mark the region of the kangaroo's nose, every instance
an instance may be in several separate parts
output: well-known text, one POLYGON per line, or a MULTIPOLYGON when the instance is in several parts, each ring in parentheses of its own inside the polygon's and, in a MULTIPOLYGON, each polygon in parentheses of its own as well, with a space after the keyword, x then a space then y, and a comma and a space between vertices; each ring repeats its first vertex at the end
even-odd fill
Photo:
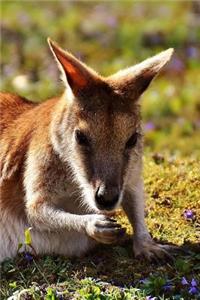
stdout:
POLYGON ((112 210, 116 205, 118 201, 119 197, 119 188, 114 186, 112 187, 105 188, 105 186, 99 186, 97 190, 95 196, 95 200, 97 207, 101 210, 112 210))

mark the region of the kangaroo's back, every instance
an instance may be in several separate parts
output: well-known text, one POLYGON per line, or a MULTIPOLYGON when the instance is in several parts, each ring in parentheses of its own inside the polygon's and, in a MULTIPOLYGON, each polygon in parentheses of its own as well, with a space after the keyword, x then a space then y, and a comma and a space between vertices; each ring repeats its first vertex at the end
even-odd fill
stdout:
POLYGON ((32 103, 26 100, 26 99, 16 95, 8 93, 4 93, 0 92, 0 134, 2 134, 6 128, 8 128, 16 118, 17 118, 24 112, 30 109, 36 105, 32 103))
POLYGON ((51 111, 57 101, 57 97, 56 99, 53 98, 48 101, 39 104, 35 104, 19 96, 8 93, 0 93, 0 163, 0 182, 5 179, 10 178, 20 166, 23 162, 25 157, 28 146, 33 137, 37 135, 36 131, 41 131, 38 135, 41 139, 46 139, 45 133, 49 131, 47 128, 49 125, 51 117, 51 111))

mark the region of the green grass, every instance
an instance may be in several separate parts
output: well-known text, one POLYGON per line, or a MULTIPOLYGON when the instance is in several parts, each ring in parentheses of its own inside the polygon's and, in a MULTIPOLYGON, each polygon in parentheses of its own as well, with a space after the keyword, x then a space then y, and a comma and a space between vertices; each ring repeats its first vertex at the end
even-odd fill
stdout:
MULTIPOLYGON (((101 73, 106 75, 133 64, 169 47, 175 47, 174 58, 164 73, 159 76, 144 95, 141 102, 145 133, 144 179, 147 198, 146 221, 150 232, 155 239, 163 243, 171 243, 179 246, 180 251, 174 254, 174 261, 161 261, 157 263, 149 263, 143 260, 134 259, 129 235, 120 245, 102 246, 84 258, 75 259, 47 256, 34 258, 30 262, 22 255, 1 265, 1 282, 0 291, 1 299, 5 299, 14 294, 21 293, 20 299, 41 299, 52 300, 56 299, 109 300, 127 299, 144 300, 150 295, 159 299, 200 299, 200 294, 193 295, 189 294, 192 279, 196 279, 200 292, 200 171, 200 96, 199 92, 200 72, 200 40, 199 15, 197 1, 166 1, 162 2, 127 1, 93 2, 45 1, 38 3, 34 1, 2 1, 2 51, 1 64, 2 75, 1 90, 15 92, 32 100, 39 101, 60 93, 63 87, 58 81, 59 73, 51 55, 47 48, 46 38, 49 36, 82 59, 101 73), (189 219, 185 218, 185 210, 193 212, 193 218, 189 219), (188 282, 188 286, 181 283, 183 276, 188 282), (23 74, 23 81, 18 79, 23 74)), ((127 234, 131 234, 131 228, 125 216, 119 211, 116 215, 117 220, 127 229, 127 234)))

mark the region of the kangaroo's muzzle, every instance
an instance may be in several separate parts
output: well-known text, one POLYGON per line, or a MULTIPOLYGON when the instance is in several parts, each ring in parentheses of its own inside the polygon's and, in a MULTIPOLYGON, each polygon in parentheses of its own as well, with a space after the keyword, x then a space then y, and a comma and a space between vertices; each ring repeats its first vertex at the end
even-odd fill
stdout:
POLYGON ((119 188, 116 186, 107 187, 104 185, 100 185, 97 189, 95 195, 95 202, 97 207, 101 210, 105 210, 109 211, 114 209, 117 205, 119 199, 120 193, 119 188))

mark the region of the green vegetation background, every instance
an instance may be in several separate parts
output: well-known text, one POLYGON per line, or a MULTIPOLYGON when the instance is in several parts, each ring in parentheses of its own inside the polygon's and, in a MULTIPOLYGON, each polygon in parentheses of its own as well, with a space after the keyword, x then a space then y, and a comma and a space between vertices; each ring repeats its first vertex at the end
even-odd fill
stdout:
MULTIPOLYGON (((106 248, 89 258, 74 261, 58 258, 47 257, 28 262, 21 257, 3 264, 1 294, 5 298, 17 290, 32 287, 32 297, 48 297, 45 299, 57 299, 59 289, 63 299, 71 299, 75 293, 82 299, 129 299, 128 293, 136 295, 134 299, 145 299, 146 295, 160 296, 164 299, 197 299, 198 295, 190 295, 187 288, 181 285, 181 279, 184 275, 190 280, 194 277, 199 280, 200 259, 194 250, 199 243, 200 171, 200 10, 199 1, 99 1, 1 1, 1 31, 2 35, 1 52, 1 90, 17 93, 37 102, 62 92, 64 86, 59 81, 59 72, 48 47, 46 40, 48 36, 102 74, 108 75, 123 68, 134 64, 169 47, 175 48, 175 53, 171 62, 143 96, 141 100, 145 137, 145 177, 147 196, 147 224, 152 235, 159 240, 171 242, 181 246, 189 244, 189 254, 177 257, 175 263, 157 266, 133 260, 129 247, 114 247, 108 255, 106 248), (163 287, 166 282, 171 282, 174 288, 170 291, 164 291, 163 287), (190 209, 194 215, 189 221, 183 214, 190 209), (151 281, 140 285, 139 280, 144 277, 151 281), (109 285, 96 283, 97 278, 109 285), (130 286, 140 288, 140 290, 131 290, 130 286), (51 287, 47 292, 47 285, 51 287), (60 282, 64 282, 60 288, 60 282), (127 286, 127 291, 123 290, 127 286)), ((129 233, 130 228, 123 214, 119 213, 118 220, 127 227, 129 233)))

